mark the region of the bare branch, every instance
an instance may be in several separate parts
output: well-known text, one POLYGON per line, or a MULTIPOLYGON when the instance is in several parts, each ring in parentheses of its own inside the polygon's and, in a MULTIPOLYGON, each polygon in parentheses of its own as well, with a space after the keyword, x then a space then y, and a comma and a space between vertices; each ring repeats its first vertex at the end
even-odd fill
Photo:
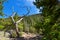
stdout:
POLYGON ((16 13, 17 12, 14 12, 11 17, 14 17, 16 13))
POLYGON ((19 20, 15 23, 18 23, 22 21, 24 19, 22 18, 26 16, 30 13, 30 9, 29 11, 28 7, 26 7, 27 11, 27 13, 23 16, 19 19, 21 20, 19 20))
POLYGON ((15 23, 15 21, 13 17, 11 17, 13 22, 15 23))
POLYGON ((15 21, 13 17, 14 17, 16 13, 15 11, 11 17, 13 22, 15 23, 15 21))
POLYGON ((22 21, 23 19, 24 18, 19 18, 21 19, 16 22, 17 23, 18 23, 22 21))

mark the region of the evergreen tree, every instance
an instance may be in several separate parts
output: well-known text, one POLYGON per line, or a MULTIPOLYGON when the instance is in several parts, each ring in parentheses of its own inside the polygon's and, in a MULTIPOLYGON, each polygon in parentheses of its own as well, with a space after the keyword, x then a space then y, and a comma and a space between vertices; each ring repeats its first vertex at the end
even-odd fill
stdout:
POLYGON ((60 40, 60 29, 59 31, 60 27, 60 20, 59 22, 60 16, 60 1, 58 0, 35 0, 34 5, 36 5, 36 6, 39 10, 41 6, 43 8, 42 11, 42 15, 44 16, 44 20, 43 20, 41 28, 45 30, 43 32, 44 34, 43 40, 60 40))
POLYGON ((4 0, 0 0, 0 16, 4 15, 3 14, 2 9, 3 11, 3 4, 4 0))

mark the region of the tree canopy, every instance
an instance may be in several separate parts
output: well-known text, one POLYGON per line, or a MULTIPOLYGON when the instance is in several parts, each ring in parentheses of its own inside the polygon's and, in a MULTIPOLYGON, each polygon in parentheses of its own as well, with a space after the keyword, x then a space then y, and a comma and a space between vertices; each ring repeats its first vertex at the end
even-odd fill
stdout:
MULTIPOLYGON (((60 22, 59 20, 60 18, 60 2, 57 0, 34 0, 36 1, 32 3, 34 3, 34 6, 35 4, 37 8, 40 9, 40 7, 43 7, 42 12, 43 17, 44 15, 44 20, 43 20, 41 28, 45 30, 44 31, 43 34, 44 32, 44 36, 43 40, 60 40, 59 35, 60 37, 60 29, 59 31, 60 27, 60 24, 59 26, 60 22)), ((41 25, 41 24, 40 23, 40 25, 41 25)))
POLYGON ((3 2, 6 0, 0 0, 0 16, 3 16, 3 2))

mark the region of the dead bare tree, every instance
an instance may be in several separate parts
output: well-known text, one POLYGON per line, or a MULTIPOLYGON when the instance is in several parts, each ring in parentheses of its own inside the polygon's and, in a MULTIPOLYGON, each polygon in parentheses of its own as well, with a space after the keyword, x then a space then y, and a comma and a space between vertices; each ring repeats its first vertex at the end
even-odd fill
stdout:
POLYGON ((13 13, 11 17, 12 20, 16 28, 15 30, 18 38, 19 36, 19 32, 18 25, 24 18, 26 16, 30 13, 30 9, 29 11, 28 7, 26 7, 27 11, 27 13, 21 17, 18 21, 15 21, 14 17, 16 13, 16 12, 13 13))

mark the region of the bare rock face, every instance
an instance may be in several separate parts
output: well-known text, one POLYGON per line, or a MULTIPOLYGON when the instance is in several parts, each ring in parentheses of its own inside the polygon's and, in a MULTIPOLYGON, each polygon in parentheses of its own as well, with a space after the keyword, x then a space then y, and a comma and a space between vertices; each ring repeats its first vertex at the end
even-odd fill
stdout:
POLYGON ((5 37, 9 38, 10 34, 6 32, 5 35, 5 37))
POLYGON ((0 37, 3 37, 4 35, 4 31, 0 31, 0 37))
POLYGON ((9 40, 9 38, 8 38, 10 34, 6 32, 2 31, 0 31, 0 40, 9 40), (5 33, 5 34, 4 35, 4 33, 5 33))

